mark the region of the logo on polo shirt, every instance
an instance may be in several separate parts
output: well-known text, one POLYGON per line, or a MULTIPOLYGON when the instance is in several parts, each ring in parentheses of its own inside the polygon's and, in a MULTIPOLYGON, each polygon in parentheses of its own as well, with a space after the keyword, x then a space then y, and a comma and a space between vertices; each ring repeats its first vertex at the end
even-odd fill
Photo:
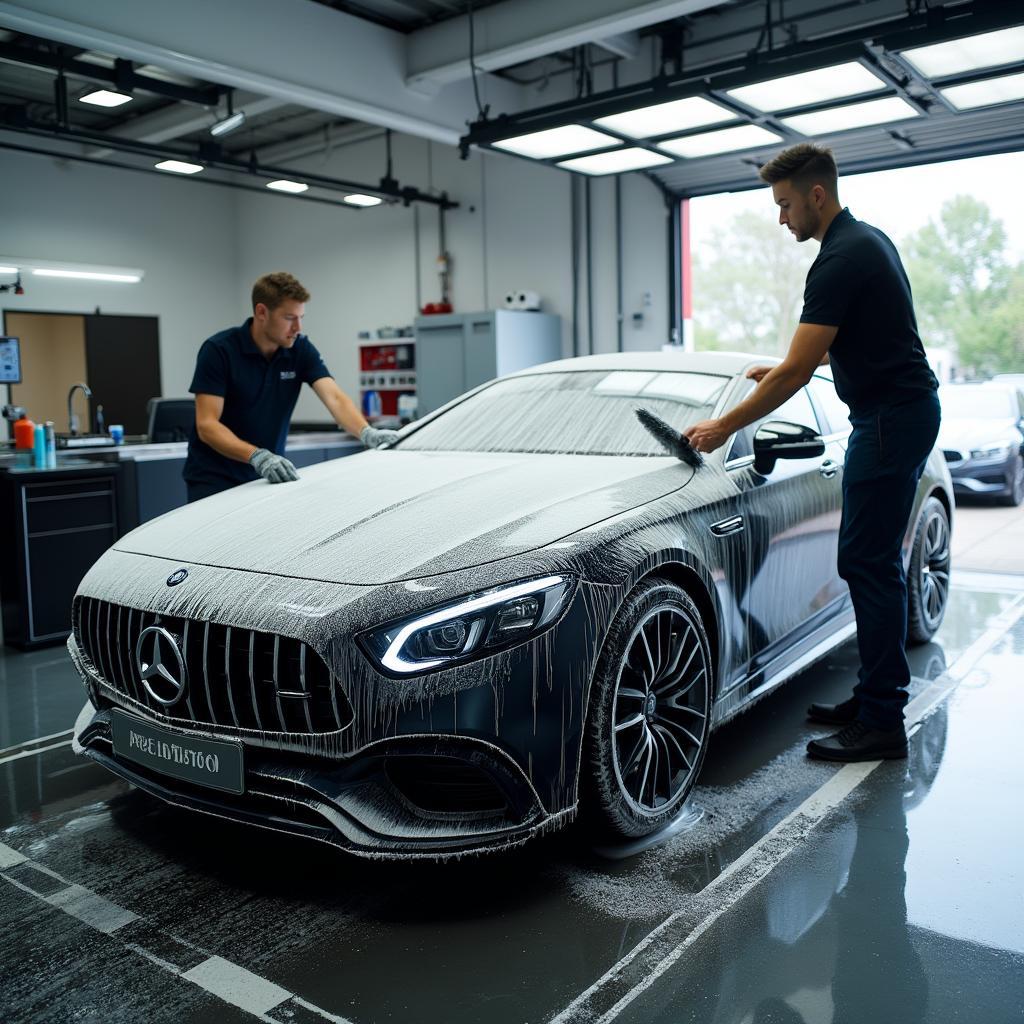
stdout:
POLYGON ((280 380, 290 380, 295 379, 297 373, 293 370, 280 370, 280 380))

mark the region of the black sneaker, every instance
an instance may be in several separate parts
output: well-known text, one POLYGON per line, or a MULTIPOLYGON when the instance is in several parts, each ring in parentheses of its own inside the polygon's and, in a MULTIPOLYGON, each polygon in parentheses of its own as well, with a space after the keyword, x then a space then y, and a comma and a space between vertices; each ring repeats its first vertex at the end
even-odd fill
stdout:
POLYGON ((811 721, 829 724, 845 725, 850 724, 857 720, 857 716, 859 712, 859 702, 857 697, 852 697, 840 704, 832 704, 812 703, 807 711, 807 718, 811 721))
POLYGON ((834 735, 810 742, 807 746, 807 755, 813 758, 844 762, 854 762, 884 759, 907 758, 907 739, 903 726, 893 730, 877 730, 857 720, 834 735))

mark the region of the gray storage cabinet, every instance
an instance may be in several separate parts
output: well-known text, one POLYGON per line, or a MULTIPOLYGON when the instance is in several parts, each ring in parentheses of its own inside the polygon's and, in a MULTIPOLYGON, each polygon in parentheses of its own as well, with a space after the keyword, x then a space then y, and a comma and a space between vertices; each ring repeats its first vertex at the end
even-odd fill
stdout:
POLYGON ((466 391, 496 377, 562 357, 560 317, 553 314, 506 310, 497 310, 472 314, 443 314, 418 317, 415 322, 417 373, 418 416, 429 413, 466 391))

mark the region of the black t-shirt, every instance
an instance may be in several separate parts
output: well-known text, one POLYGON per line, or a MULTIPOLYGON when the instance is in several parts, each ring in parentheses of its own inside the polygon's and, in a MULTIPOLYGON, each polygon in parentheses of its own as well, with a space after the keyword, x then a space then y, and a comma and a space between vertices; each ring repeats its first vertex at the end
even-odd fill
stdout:
POLYGON ((854 218, 846 208, 831 222, 822 242, 820 251, 808 273, 800 322, 838 327, 829 355, 838 394, 855 415, 871 411, 881 405, 901 402, 937 388, 937 381, 928 364, 914 314, 910 284, 896 248, 883 232, 854 218))
MULTIPOLYGON (((189 391, 194 394, 209 394, 224 398, 221 422, 243 440, 283 455, 291 416, 303 383, 310 383, 330 375, 319 353, 306 336, 299 335, 291 348, 279 348, 270 360, 266 359, 251 339, 251 318, 242 325, 222 331, 206 340, 200 350, 189 391)), ((224 457, 199 439, 193 423, 183 475, 188 483, 225 483, 232 485, 257 479, 258 475, 250 465, 224 457)))

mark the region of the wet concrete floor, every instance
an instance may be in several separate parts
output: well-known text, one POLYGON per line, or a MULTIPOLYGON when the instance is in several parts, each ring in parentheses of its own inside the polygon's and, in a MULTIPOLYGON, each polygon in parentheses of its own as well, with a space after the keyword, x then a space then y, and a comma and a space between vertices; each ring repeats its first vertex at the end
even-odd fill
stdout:
POLYGON ((645 852, 593 851, 571 831, 540 840, 516 853, 437 865, 373 864, 301 842, 174 811, 72 754, 65 734, 82 703, 80 687, 60 649, 0 658, 0 1021, 222 1021, 477 1022, 728 1022, 732 1024, 935 1024, 958 1021, 987 1024, 1024 1020, 1024 770, 1018 749, 1024 732, 1024 578, 962 575, 956 579, 948 617, 935 642, 911 652, 917 710, 923 714, 906 763, 842 767, 807 761, 806 739, 827 732, 803 721, 808 701, 843 699, 855 679, 856 651, 849 643, 715 735, 684 829, 645 852))

